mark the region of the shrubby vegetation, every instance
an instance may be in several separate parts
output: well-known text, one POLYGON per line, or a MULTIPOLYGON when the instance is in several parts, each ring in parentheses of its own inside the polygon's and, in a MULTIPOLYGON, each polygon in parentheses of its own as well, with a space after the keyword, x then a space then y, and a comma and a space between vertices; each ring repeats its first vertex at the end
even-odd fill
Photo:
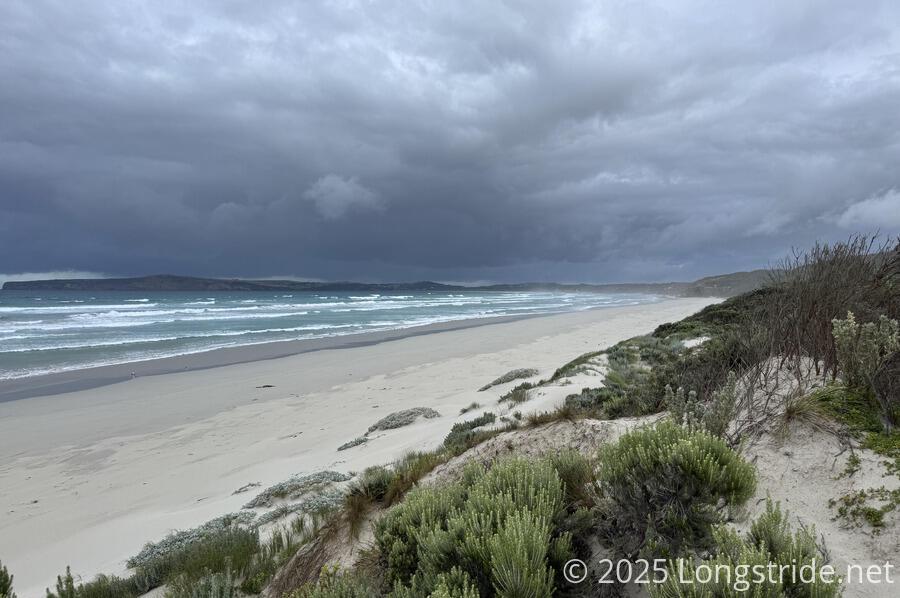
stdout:
POLYGON ((390 430, 412 424, 418 417, 423 417, 428 419, 440 417, 440 413, 433 409, 424 407, 416 407, 392 413, 379 420, 368 429, 367 433, 382 430, 390 430))
POLYGON ((235 594, 235 580, 229 568, 224 572, 207 572, 194 582, 184 578, 179 578, 170 585, 166 594, 166 598, 232 598, 235 594))
POLYGON ((531 368, 518 368, 510 371, 501 376, 489 383, 478 389, 479 393, 485 391, 492 387, 518 379, 527 378, 535 376, 539 373, 537 369, 531 368))
POLYGON ((474 463, 467 468, 460 483, 418 488, 409 494, 401 505, 378 521, 375 530, 375 539, 385 570, 385 581, 394 596, 428 596, 436 592, 456 596, 524 596, 549 597, 558 581, 558 570, 573 554, 572 532, 563 530, 572 505, 567 510, 565 485, 551 459, 538 461, 513 460, 497 463, 490 470, 474 463))
MULTIPOLYGON (((317 582, 296 590, 291 598, 369 598, 387 594, 393 598, 444 597, 548 597, 565 587, 560 568, 572 557, 589 557, 588 538, 597 532, 622 554, 682 555, 713 545, 713 527, 723 521, 729 509, 742 503, 754 491, 754 471, 719 438, 706 431, 683 427, 670 420, 624 435, 617 444, 600 449, 596 462, 571 449, 540 459, 514 459, 496 462, 489 468, 473 462, 464 468, 460 482, 413 488, 398 505, 375 523, 375 554, 364 569, 342 573, 328 569, 317 582)), ((355 481, 350 494, 383 501, 394 474, 383 468, 371 468, 355 481)))
POLYGON ((769 499, 764 513, 752 524, 750 529, 743 537, 723 525, 712 529, 714 545, 711 555, 697 562, 687 559, 672 560, 669 565, 667 582, 660 584, 650 584, 648 588, 651 598, 738 598, 748 596, 759 598, 833 598, 841 595, 843 585, 837 576, 822 575, 822 568, 827 560, 823 548, 817 545, 814 528, 803 528, 792 535, 787 513, 782 513, 780 506, 769 499), (796 567, 799 576, 771 574, 770 565, 796 567), (700 568, 713 572, 712 580, 706 581, 706 574, 697 575, 700 568), (695 579, 706 583, 683 584, 679 579, 695 579), (806 567, 805 580, 813 580, 805 583, 799 575, 800 567, 806 567), (762 582, 755 575, 753 566, 766 577, 762 582), (775 583, 768 582, 770 574, 775 583))
POLYGON ((13 590, 12 581, 13 583, 13 576, 8 571, 6 567, 0 561, 0 598, 16 598, 16 594, 13 590))
POLYGON ((873 394, 880 404, 884 421, 890 426, 898 416, 893 411, 897 409, 898 403, 885 396, 881 396, 877 384, 880 374, 887 368, 890 361, 900 350, 900 322, 881 313, 877 322, 858 323, 853 313, 848 311, 846 319, 832 319, 836 358, 841 376, 847 386, 863 389, 873 394))
POLYGON ((727 446, 725 441, 704 430, 683 427, 671 420, 664 420, 654 427, 642 428, 625 435, 617 443, 601 447, 599 451, 597 476, 602 498, 598 511, 601 534, 616 551, 625 556, 641 555, 650 558, 666 558, 705 548, 711 543, 712 526, 727 516, 730 509, 741 505, 755 492, 755 473, 752 467, 727 446))
POLYGON ((677 391, 673 391, 668 385, 665 390, 665 403, 671 416, 677 423, 690 427, 702 428, 718 436, 725 436, 733 417, 737 402, 737 379, 735 374, 730 372, 722 389, 714 392, 709 402, 702 405, 697 399, 696 391, 690 391, 686 396, 683 387, 679 387, 677 391))
POLYGON ((307 518, 299 517, 289 526, 276 531, 266 542, 260 542, 258 531, 235 525, 225 528, 208 525, 186 533, 192 538, 187 542, 184 535, 176 535, 181 541, 151 545, 152 549, 133 559, 134 574, 125 578, 101 575, 90 581, 82 581, 75 578, 68 567, 64 575, 58 576, 55 593, 47 589, 47 598, 135 598, 163 584, 167 585, 167 598, 205 597, 226 597, 231 595, 236 578, 242 579, 240 586, 245 593, 258 593, 277 568, 295 553, 297 549, 313 537, 328 514, 323 512, 314 514, 307 518))
MULTIPOLYGON (((682 321, 659 326, 651 335, 630 339, 604 351, 584 355, 556 371, 554 379, 576 372, 602 355, 609 361, 602 388, 586 389, 567 398, 568 405, 586 415, 608 418, 656 413, 670 405, 683 410, 679 415, 696 417, 712 403, 712 412, 722 416, 715 428, 722 431, 728 411, 741 409, 752 398, 749 394, 782 371, 800 371, 804 363, 834 379, 840 375, 851 392, 866 391, 876 398, 883 430, 889 432, 900 420, 900 356, 897 346, 897 321, 900 317, 900 238, 878 245, 871 237, 857 236, 844 243, 815 246, 806 253, 797 253, 774 271, 767 286, 709 306, 682 321), (727 394, 731 373, 744 380, 744 388, 727 394), (708 339, 696 347, 685 348, 683 340, 702 337, 708 339), (855 314, 851 323, 845 320, 849 311, 855 314)), ((744 430, 736 429, 730 440, 736 440, 744 430)), ((801 402, 797 408, 814 407, 810 402, 801 402)))
POLYGON ((446 448, 455 454, 461 453, 468 448, 481 439, 482 433, 476 430, 477 428, 494 423, 497 417, 491 412, 485 412, 481 416, 467 421, 455 423, 443 443, 446 448))
POLYGON ((291 498, 297 498, 312 491, 334 483, 348 481, 352 476, 335 471, 327 470, 301 476, 294 476, 289 479, 269 487, 259 494, 253 499, 244 505, 245 509, 270 506, 278 499, 291 498))
POLYGON ((380 594, 370 581, 357 574, 340 572, 338 566, 323 568, 317 581, 300 587, 285 595, 288 598, 378 598, 380 594))

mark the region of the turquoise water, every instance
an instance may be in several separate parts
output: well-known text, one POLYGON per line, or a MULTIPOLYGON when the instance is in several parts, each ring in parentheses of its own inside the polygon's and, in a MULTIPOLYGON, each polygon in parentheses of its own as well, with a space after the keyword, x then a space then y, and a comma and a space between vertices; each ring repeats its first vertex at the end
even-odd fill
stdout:
POLYGON ((260 293, 110 292, 64 292, 0 291, 0 380, 201 352, 219 348, 396 329, 454 320, 551 313, 656 302, 658 297, 635 294, 614 294, 529 292, 431 292, 384 294, 281 292, 260 293))

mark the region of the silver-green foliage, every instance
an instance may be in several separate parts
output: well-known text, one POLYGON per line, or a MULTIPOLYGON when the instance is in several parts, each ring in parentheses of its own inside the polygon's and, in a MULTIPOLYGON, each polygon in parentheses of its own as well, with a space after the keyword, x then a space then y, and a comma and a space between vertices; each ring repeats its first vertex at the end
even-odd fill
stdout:
POLYGON ((862 387, 871 387, 875 377, 887 361, 900 350, 900 323, 881 314, 877 324, 873 322, 859 324, 852 312, 848 312, 846 319, 832 319, 834 343, 842 376, 847 386, 862 387))
POLYGON ((46 593, 47 598, 135 598, 143 593, 137 586, 134 577, 122 578, 115 576, 99 575, 91 581, 84 582, 80 578, 77 582, 67 566, 65 576, 57 575, 56 593, 47 588, 46 593))
POLYGON ((484 596, 547 598, 553 593, 556 569, 572 555, 570 535, 558 527, 565 513, 564 485, 550 459, 535 461, 516 459, 495 463, 489 470, 477 464, 467 466, 460 482, 441 486, 416 488, 407 495, 403 503, 376 522, 375 537, 377 546, 387 566, 387 581, 394 585, 393 598, 413 598, 437 595, 464 598, 484 596))
POLYGON ((648 585, 651 598, 834 598, 842 594, 842 585, 836 575, 833 579, 819 575, 825 562, 816 541, 814 528, 803 528, 792 535, 787 513, 769 499, 764 513, 751 525, 751 529, 742 537, 724 526, 718 526, 713 530, 714 548, 710 556, 698 562, 682 559, 669 561, 667 582, 648 585), (701 583, 708 576, 696 574, 700 567, 718 573, 707 582, 701 583), (802 566, 808 569, 802 579, 799 573, 795 579, 792 572, 799 571, 802 566), (782 566, 789 567, 785 575, 777 574, 782 566), (695 583, 682 583, 692 579, 695 583))
POLYGON ((231 598, 235 595, 234 578, 230 568, 223 572, 208 572, 193 583, 183 583, 175 582, 165 594, 166 598, 231 598))
POLYGON ((284 481, 267 488, 245 505, 244 509, 257 508, 271 506, 279 499, 289 498, 296 499, 312 491, 321 489, 332 484, 349 480, 352 476, 336 471, 326 470, 300 476, 294 476, 284 481))
POLYGON ((508 372, 482 387, 477 390, 480 392, 485 391, 492 387, 519 379, 527 378, 535 376, 539 373, 537 369, 531 368, 519 368, 508 372))
POLYGON ((138 554, 128 560, 126 564, 130 568, 138 568, 180 550, 192 544, 206 540, 221 533, 232 529, 241 524, 248 524, 254 519, 254 513, 247 511, 242 511, 221 516, 211 520, 196 528, 176 532, 155 543, 147 543, 138 554))
POLYGON ((686 394, 684 388, 680 387, 674 392, 669 385, 665 387, 665 403, 674 420, 683 425, 690 427, 700 427, 718 436, 724 436, 727 432, 735 412, 737 401, 737 378, 734 372, 730 372, 723 387, 714 393, 706 404, 702 404, 698 401, 696 392, 691 391, 686 394))
POLYGON ((722 520, 730 507, 743 504, 755 491, 755 473, 753 468, 729 447, 724 440, 703 429, 684 427, 668 418, 651 427, 643 427, 622 436, 617 443, 601 447, 598 454, 597 478, 602 496, 598 511, 601 515, 601 531, 606 539, 624 555, 640 553, 646 556, 665 557, 707 545, 711 539, 711 527, 722 520))
POLYGON ((366 579, 358 575, 339 571, 338 565, 331 568, 323 568, 317 581, 313 583, 308 583, 294 590, 289 594, 285 594, 283 598, 380 598, 380 594, 374 586, 366 579))
POLYGON ((891 421, 891 402, 889 398, 880 395, 876 390, 876 380, 893 356, 900 351, 900 322, 881 314, 878 323, 870 322, 861 324, 857 322, 853 313, 848 311, 846 319, 832 319, 834 339, 837 359, 842 377, 847 386, 867 389, 875 395, 879 403, 886 421, 891 421))
POLYGON ((423 407, 414 407, 389 414, 368 428, 367 434, 379 430, 387 430, 399 428, 413 423, 419 416, 429 419, 440 417, 440 413, 431 408, 423 407))

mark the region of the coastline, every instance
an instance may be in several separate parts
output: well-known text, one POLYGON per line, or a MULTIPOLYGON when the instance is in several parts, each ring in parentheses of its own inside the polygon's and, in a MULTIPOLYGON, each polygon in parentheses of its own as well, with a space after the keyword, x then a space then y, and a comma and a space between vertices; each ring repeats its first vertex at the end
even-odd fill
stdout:
MULTIPOLYGON (((322 348, 282 357, 134 378, 85 390, 0 402, 0 556, 16 573, 18 594, 23 598, 39 595, 67 565, 87 580, 99 573, 122 574, 125 561, 145 543, 238 509, 252 496, 233 492, 251 482, 265 487, 296 474, 329 469, 356 473, 371 465, 387 463, 412 450, 428 450, 440 444, 454 423, 477 415, 477 410, 462 416, 459 410, 476 400, 499 415, 510 408, 497 406, 497 398, 516 382, 477 392, 482 385, 514 368, 533 367, 545 378, 567 361, 696 312, 715 299, 671 299, 653 304, 599 309, 465 326, 334 348, 322 348), (435 408, 442 416, 374 435, 367 444, 337 453, 337 446, 360 435, 381 416, 412 407, 435 408)), ((551 409, 579 385, 543 388, 537 397, 514 408, 525 413, 551 409)))
MULTIPOLYGON (((559 313, 550 314, 540 313, 520 315, 462 319, 388 330, 329 336, 321 338, 275 341, 212 349, 200 352, 72 370, 4 380, 0 380, 0 403, 30 398, 87 390, 130 380, 132 372, 141 377, 207 369, 279 358, 317 351, 366 346, 409 337, 495 324, 501 324, 525 319, 563 315, 559 313)), ((612 309, 607 306, 593 309, 612 309)))

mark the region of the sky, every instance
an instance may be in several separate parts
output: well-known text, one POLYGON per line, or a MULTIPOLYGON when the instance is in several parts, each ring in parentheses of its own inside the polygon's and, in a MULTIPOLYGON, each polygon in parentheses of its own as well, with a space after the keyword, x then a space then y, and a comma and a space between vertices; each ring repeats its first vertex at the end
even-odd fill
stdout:
POLYGON ((3 0, 0 11, 0 278, 63 272, 111 275, 174 274, 348 280, 533 281, 592 282, 680 280, 771 265, 794 247, 847 238, 852 232, 900 233, 900 3, 895 1, 685 2, 600 1, 318 2, 203 0, 181 2, 3 0))

